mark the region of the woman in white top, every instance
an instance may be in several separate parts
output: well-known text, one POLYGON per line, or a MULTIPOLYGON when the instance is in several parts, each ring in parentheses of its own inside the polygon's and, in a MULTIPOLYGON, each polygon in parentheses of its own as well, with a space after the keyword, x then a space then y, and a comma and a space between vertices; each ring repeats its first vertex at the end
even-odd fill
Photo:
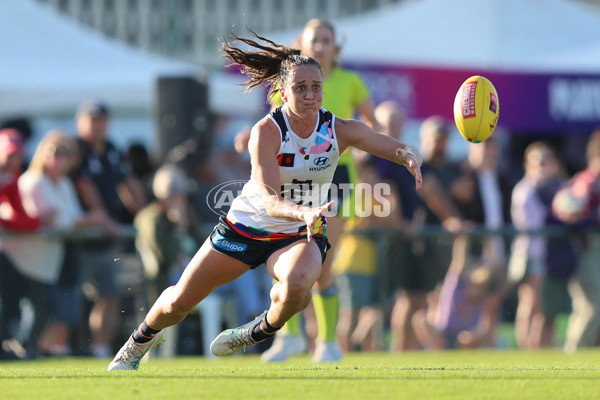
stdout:
POLYGON ((334 202, 326 202, 326 194, 340 153, 352 146, 406 166, 415 177, 417 191, 421 188, 420 155, 416 149, 402 144, 391 137, 379 134, 360 121, 339 119, 322 107, 322 70, 313 58, 300 55, 300 51, 276 44, 252 32, 255 37, 267 44, 260 44, 253 40, 231 36, 258 50, 246 52, 226 42, 221 47, 230 63, 239 66, 249 79, 246 84, 249 89, 264 85, 280 92, 284 106, 263 118, 252 128, 249 146, 252 170, 250 179, 243 188, 241 195, 234 200, 226 218, 222 218, 209 238, 191 260, 178 283, 166 289, 151 309, 143 322, 109 364, 108 370, 136 370, 144 354, 160 341, 160 330, 180 322, 201 300, 218 287, 237 278, 251 268, 263 263, 277 282, 271 289, 271 307, 253 321, 234 329, 225 330, 212 342, 211 351, 216 356, 227 355, 244 349, 270 337, 290 318, 309 304, 313 285, 319 277, 328 246, 325 234, 326 212, 334 202))
MULTIPOLYGON (((42 350, 54 355, 66 355, 70 353, 68 346, 68 327, 76 323, 77 313, 77 267, 76 246, 55 234, 47 236, 20 238, 13 241, 7 248, 7 252, 20 272, 29 278, 50 285, 49 290, 52 323, 48 327, 42 341, 42 350)), ((67 233, 78 227, 104 224, 104 217, 98 213, 84 213, 78 199, 72 182, 67 175, 75 155, 75 140, 63 132, 54 130, 47 133, 38 145, 27 170, 19 179, 19 188, 26 211, 32 217, 54 213, 55 217, 49 228, 56 230, 63 230, 67 233)))

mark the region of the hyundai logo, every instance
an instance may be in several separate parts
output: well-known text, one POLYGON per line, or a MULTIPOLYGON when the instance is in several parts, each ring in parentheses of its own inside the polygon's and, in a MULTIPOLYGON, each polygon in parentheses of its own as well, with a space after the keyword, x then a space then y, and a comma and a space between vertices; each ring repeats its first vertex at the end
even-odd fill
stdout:
POLYGON ((329 160, 329 158, 328 157, 324 157, 320 156, 322 157, 318 157, 313 160, 313 163, 318 166, 323 166, 327 164, 329 160))

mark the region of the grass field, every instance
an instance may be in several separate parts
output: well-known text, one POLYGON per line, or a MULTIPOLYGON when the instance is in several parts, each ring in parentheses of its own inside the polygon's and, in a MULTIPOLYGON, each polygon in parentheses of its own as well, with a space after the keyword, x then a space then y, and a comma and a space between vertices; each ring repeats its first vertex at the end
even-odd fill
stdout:
POLYGON ((229 399, 340 399, 504 399, 600 399, 600 350, 585 350, 569 356, 557 350, 550 351, 520 352, 512 351, 418 352, 401 354, 365 353, 349 354, 341 362, 329 364, 314 364, 308 356, 295 358, 282 364, 264 364, 254 355, 235 356, 216 360, 197 357, 166 359, 155 358, 146 363, 136 372, 106 373, 105 369, 109 361, 85 358, 47 359, 28 362, 0 362, 0 400, 47 399, 229 399))

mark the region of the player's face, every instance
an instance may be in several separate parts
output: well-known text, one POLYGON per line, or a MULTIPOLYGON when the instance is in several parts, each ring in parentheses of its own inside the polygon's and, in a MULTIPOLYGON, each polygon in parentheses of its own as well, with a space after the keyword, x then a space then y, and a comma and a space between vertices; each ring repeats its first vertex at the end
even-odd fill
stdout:
POLYGON ((331 67, 337 54, 337 48, 333 32, 328 28, 324 26, 317 26, 315 27, 307 28, 303 33, 301 39, 301 52, 306 55, 315 59, 322 67, 326 68, 331 67))
POLYGON ((317 111, 321 108, 323 95, 322 86, 322 74, 317 65, 305 64, 296 67, 292 69, 288 78, 281 90, 281 95, 283 100, 294 113, 299 114, 312 111, 313 112, 317 111))

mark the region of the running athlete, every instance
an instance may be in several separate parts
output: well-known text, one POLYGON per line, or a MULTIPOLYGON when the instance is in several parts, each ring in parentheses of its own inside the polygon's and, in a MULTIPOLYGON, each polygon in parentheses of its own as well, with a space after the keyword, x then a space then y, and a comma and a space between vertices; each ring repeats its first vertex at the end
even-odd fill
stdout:
POLYGON ((415 177, 416 189, 420 190, 422 182, 420 167, 421 156, 416 148, 404 145, 395 139, 378 133, 360 121, 340 119, 322 107, 323 74, 318 62, 294 49, 279 45, 250 31, 255 38, 266 44, 232 35, 231 38, 255 49, 245 51, 226 41, 221 45, 226 58, 248 76, 247 90, 264 85, 280 92, 284 106, 263 118, 252 128, 249 149, 251 160, 251 177, 233 203, 226 218, 222 218, 208 238, 189 263, 177 284, 166 289, 157 300, 139 327, 126 342, 109 365, 108 370, 136 370, 143 356, 161 341, 161 330, 181 322, 193 308, 216 288, 237 278, 247 271, 264 263, 269 272, 277 282, 270 291, 271 303, 269 309, 252 321, 236 328, 223 331, 211 343, 211 352, 217 356, 225 356, 247 348, 270 337, 294 315, 304 309, 310 302, 311 289, 321 273, 322 265, 329 247, 326 236, 326 212, 335 202, 327 200, 327 186, 331 182, 339 154, 351 146, 406 166, 415 177))
MULTIPOLYGON (((349 119, 357 115, 362 121, 375 130, 379 129, 374 112, 374 106, 370 98, 368 89, 359 75, 355 72, 342 68, 337 61, 341 48, 338 43, 334 27, 330 22, 322 19, 311 19, 305 25, 297 43, 301 53, 315 59, 321 66, 323 73, 323 107, 340 118, 349 119)), ((339 316, 339 292, 331 269, 334 257, 330 256, 326 258, 319 278, 315 284, 312 297, 318 331, 313 361, 337 361, 342 357, 342 353, 336 341, 336 332, 339 316)), ((348 218, 355 217, 354 191, 350 190, 357 182, 357 170, 352 152, 348 150, 341 154, 333 179, 333 185, 330 198, 336 200, 337 214, 328 217, 327 238, 334 250, 348 218)), ((287 322, 283 329, 277 334, 271 348, 262 354, 261 359, 266 362, 277 361, 284 361, 289 357, 307 350, 307 342, 301 330, 300 313, 287 322)), ((236 139, 236 148, 245 152, 250 131, 243 131, 236 139)), ((275 107, 283 105, 280 93, 275 93, 270 103, 275 107)), ((307 327, 310 322, 307 314, 307 327)))

